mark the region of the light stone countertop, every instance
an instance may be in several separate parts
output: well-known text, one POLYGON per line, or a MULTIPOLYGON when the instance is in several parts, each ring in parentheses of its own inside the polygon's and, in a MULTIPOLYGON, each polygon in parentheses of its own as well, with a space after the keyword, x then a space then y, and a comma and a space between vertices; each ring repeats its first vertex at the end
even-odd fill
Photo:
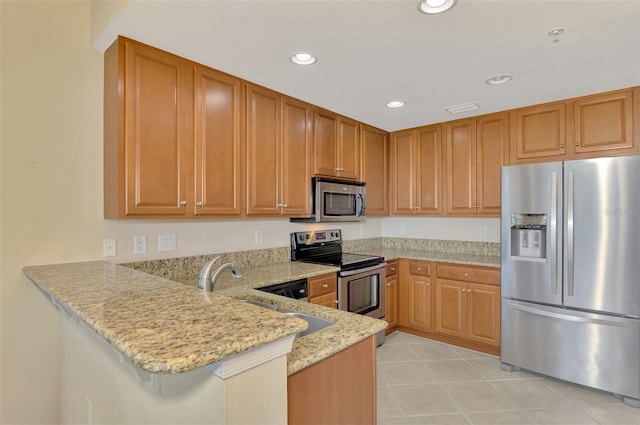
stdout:
POLYGON ((383 248, 376 248, 369 250, 361 250, 357 253, 382 256, 387 260, 400 259, 400 258, 409 259, 448 263, 489 267, 500 267, 500 256, 470 254, 468 253, 453 253, 434 251, 405 249, 383 248))
POLYGON ((386 328, 386 322, 338 310, 301 302, 251 289, 292 280, 335 272, 338 268, 297 262, 277 264, 248 269, 243 277, 231 278, 229 273, 224 273, 213 292, 205 292, 197 288, 197 276, 188 278, 184 284, 107 262, 96 261, 90 262, 24 267, 23 271, 29 279, 69 315, 81 320, 142 370, 153 373, 178 373, 196 369, 306 329, 307 324, 303 319, 293 318, 282 313, 239 301, 241 299, 255 299, 292 310, 309 314, 334 322, 332 326, 294 340, 293 350, 288 356, 288 374, 294 373, 326 358, 386 328))

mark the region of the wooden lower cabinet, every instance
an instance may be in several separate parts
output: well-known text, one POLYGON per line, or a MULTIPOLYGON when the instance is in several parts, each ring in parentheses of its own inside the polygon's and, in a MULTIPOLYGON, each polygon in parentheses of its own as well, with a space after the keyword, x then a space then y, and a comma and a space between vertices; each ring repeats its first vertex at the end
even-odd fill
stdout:
POLYGON ((399 290, 399 310, 398 314, 399 320, 398 325, 419 331, 430 332, 434 330, 434 321, 435 317, 434 310, 434 293, 430 277, 430 272, 432 268, 432 264, 428 262, 402 259, 399 262, 400 273, 399 290))
POLYGON ((386 336, 396 330, 398 323, 398 260, 392 260, 387 262, 386 272, 385 303, 385 319, 388 324, 386 331, 386 336))
POLYGON ((498 268, 460 265, 401 259, 399 263, 398 324, 397 329, 421 336, 495 355, 500 353, 500 272, 498 268))
POLYGON ((336 273, 332 273, 324 275, 308 278, 308 302, 332 308, 338 308, 337 283, 337 277, 336 273))
POLYGON ((376 377, 376 349, 375 336, 372 336, 320 362, 289 376, 287 392, 288 396, 288 423, 297 425, 306 424, 376 424, 376 402, 377 398, 376 377))

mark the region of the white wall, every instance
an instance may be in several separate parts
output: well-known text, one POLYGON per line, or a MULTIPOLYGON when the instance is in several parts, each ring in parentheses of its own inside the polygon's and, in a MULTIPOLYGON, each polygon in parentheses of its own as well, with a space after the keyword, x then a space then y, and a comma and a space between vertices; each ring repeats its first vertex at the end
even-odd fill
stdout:
POLYGON ((383 220, 381 236, 392 237, 401 237, 423 239, 458 240, 467 241, 494 242, 500 242, 500 218, 466 218, 432 217, 419 218, 411 217, 390 217, 383 220))
MULTIPOLYGON (((58 315, 53 307, 22 274, 21 268, 26 265, 72 262, 102 258, 102 241, 106 238, 117 238, 117 254, 113 261, 138 260, 282 246, 288 246, 288 232, 310 228, 342 228, 345 239, 396 235, 400 223, 406 223, 406 236, 475 240, 477 220, 391 218, 370 218, 366 223, 312 226, 290 223, 285 220, 229 220, 184 222, 110 221, 102 219, 102 54, 91 49, 91 3, 84 1, 0 2, 1 82, 0 175, 0 312, 1 326, 0 399, 2 423, 56 423, 58 416, 59 361, 58 332, 58 315), (157 252, 157 234, 177 234, 177 251, 162 253, 157 252), (134 257, 132 253, 133 235, 147 235, 149 254, 134 257), (263 230, 264 243, 254 244, 255 230, 263 230)), ((488 222, 489 241, 495 239, 497 225, 488 222)))

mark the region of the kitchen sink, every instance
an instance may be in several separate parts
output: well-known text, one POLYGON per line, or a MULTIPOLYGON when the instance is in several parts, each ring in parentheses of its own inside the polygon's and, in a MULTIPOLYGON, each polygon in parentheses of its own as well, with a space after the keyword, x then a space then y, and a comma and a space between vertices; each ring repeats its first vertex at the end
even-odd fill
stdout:
POLYGON ((297 312, 286 309, 273 305, 250 299, 243 299, 241 301, 258 306, 283 313, 291 317, 304 319, 308 324, 308 328, 305 330, 296 334, 296 337, 302 337, 313 333, 325 328, 333 324, 331 321, 311 315, 305 313, 297 312))

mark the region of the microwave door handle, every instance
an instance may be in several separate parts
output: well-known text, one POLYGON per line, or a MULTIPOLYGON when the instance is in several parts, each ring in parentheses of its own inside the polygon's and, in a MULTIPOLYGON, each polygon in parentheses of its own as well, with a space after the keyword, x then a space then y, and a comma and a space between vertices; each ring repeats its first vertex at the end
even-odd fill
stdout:
POLYGON ((364 196, 361 194, 357 194, 356 197, 357 202, 356 203, 357 213, 355 214, 359 217, 365 216, 365 208, 366 210, 365 200, 364 196))

